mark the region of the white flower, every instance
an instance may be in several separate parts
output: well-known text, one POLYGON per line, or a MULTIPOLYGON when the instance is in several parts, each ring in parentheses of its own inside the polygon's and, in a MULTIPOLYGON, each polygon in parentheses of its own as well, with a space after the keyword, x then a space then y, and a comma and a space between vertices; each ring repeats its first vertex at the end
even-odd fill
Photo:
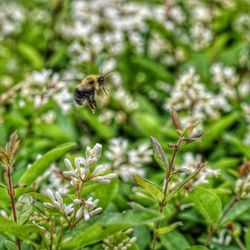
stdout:
MULTIPOLYGON (((94 198, 90 197, 85 201, 81 201, 82 205, 81 206, 76 213, 76 218, 80 218, 83 217, 84 221, 88 221, 90 218, 90 217, 100 213, 102 210, 102 208, 96 208, 97 204, 98 204, 99 200, 97 199, 93 201, 93 199, 94 198)), ((76 204, 80 202, 78 201, 74 201, 76 204)))
POLYGON ((149 144, 141 144, 138 148, 134 149, 128 150, 128 140, 121 138, 113 138, 110 142, 109 149, 106 153, 107 158, 113 163, 111 164, 107 164, 114 172, 120 175, 122 179, 126 182, 131 181, 134 175, 138 175, 143 177, 146 171, 142 168, 143 164, 150 162, 151 160, 152 151, 149 148, 149 144))
MULTIPOLYGON (((189 152, 184 154, 184 159, 183 163, 180 167, 181 170, 185 170, 184 173, 185 175, 188 171, 190 175, 191 174, 195 172, 197 168, 197 165, 202 162, 201 155, 193 155, 193 154, 189 152)), ((209 183, 208 178, 211 177, 218 177, 219 173, 220 175, 220 170, 218 169, 212 169, 208 166, 207 166, 203 168, 202 169, 196 177, 192 182, 192 186, 197 186, 203 184, 207 184, 209 183)))
POLYGON ((50 198, 51 202, 52 203, 45 202, 44 205, 49 208, 53 208, 57 210, 66 216, 70 214, 74 209, 73 210, 73 205, 72 203, 68 205, 65 204, 59 192, 56 191, 54 194, 50 189, 47 189, 47 196, 50 198))
POLYGON ((71 184, 74 185, 78 184, 78 183, 90 181, 90 182, 109 183, 111 179, 116 177, 116 175, 111 173, 109 174, 105 174, 106 170, 105 166, 103 165, 96 166, 98 160, 100 159, 102 151, 102 145, 97 143, 93 148, 87 147, 86 150, 85 154, 86 158, 80 157, 76 157, 74 161, 74 168, 71 162, 67 158, 64 160, 65 164, 68 169, 68 171, 63 171, 64 175, 71 178, 71 184))

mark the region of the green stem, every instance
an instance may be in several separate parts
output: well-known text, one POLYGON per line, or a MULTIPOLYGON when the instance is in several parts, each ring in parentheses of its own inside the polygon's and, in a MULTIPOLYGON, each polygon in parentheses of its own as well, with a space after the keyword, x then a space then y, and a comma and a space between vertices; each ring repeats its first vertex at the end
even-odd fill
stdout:
MULTIPOLYGON (((169 164, 169 167, 165 177, 165 185, 163 194, 164 194, 163 200, 160 203, 160 213, 162 214, 164 209, 167 204, 167 201, 166 201, 169 184, 171 180, 171 174, 176 157, 177 153, 180 149, 180 147, 183 141, 181 136, 174 148, 173 154, 171 160, 169 164)), ((152 242, 152 250, 155 250, 156 248, 156 244, 158 236, 157 231, 159 229, 160 225, 160 220, 158 220, 155 225, 152 242)))
MULTIPOLYGON (((15 191, 13 187, 12 178, 12 165, 8 165, 7 168, 7 176, 8 188, 8 192, 10 199, 11 203, 11 207, 13 218, 15 223, 17 223, 17 216, 15 202, 15 191)), ((19 250, 21 250, 21 242, 17 237, 16 241, 18 249, 19 250)))

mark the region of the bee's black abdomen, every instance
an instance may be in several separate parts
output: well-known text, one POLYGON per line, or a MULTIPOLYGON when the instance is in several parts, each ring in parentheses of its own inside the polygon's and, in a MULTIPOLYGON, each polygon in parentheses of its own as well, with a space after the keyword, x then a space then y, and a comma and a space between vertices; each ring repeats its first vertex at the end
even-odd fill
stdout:
POLYGON ((86 100, 89 101, 92 97, 93 99, 94 93, 94 88, 88 89, 84 89, 86 88, 82 89, 76 88, 74 94, 74 99, 77 104, 81 105, 84 103, 82 102, 86 100))
POLYGON ((82 105, 82 104, 84 100, 84 96, 82 92, 84 92, 76 88, 74 94, 74 99, 77 104, 82 105))

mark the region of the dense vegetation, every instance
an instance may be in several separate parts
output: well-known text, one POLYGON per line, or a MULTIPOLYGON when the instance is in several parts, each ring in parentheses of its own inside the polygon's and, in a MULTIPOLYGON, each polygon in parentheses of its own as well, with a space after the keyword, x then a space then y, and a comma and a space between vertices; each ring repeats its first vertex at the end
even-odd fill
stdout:
POLYGON ((250 250, 250 28, 250 4, 248 0, 187 0, 183 1, 163 0, 134 1, 116 0, 20 0, 16 1, 2 0, 0 4, 0 218, 0 249, 113 249, 222 250, 250 250), (74 90, 87 75, 97 75, 95 79, 111 71, 105 78, 104 86, 107 93, 96 83, 95 88, 96 110, 87 100, 82 107, 74 102, 74 90))

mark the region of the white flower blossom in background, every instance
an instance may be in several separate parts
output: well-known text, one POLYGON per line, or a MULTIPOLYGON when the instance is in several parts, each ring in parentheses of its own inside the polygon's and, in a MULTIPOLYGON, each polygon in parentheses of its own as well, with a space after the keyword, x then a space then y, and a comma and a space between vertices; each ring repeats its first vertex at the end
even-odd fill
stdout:
POLYGON ((8 4, 4 3, 0 3, 0 10, 1 8, 0 15, 0 41, 2 41, 5 37, 5 36, 17 33, 20 31, 21 27, 22 24, 25 19, 25 15, 26 15, 25 11, 16 1, 16 3, 11 1, 8 4))
POLYGON ((103 241, 102 247, 103 245, 103 250, 125 250, 129 249, 132 245, 132 244, 136 242, 137 238, 135 237, 130 237, 129 234, 131 234, 133 230, 134 229, 130 228, 124 231, 121 231, 113 235, 109 236, 105 239, 103 241))
POLYGON ((224 229, 220 230, 218 235, 217 237, 213 237, 212 240, 214 242, 221 245, 225 246, 229 246, 229 245, 232 240, 231 232, 227 229, 224 229))
POLYGON ((250 199, 250 174, 248 174, 248 175, 242 178, 238 179, 235 185, 235 192, 240 198, 244 200, 245 199, 250 199))
POLYGON ((191 35, 191 39, 193 42, 193 46, 196 50, 200 50, 204 48, 208 47, 208 46, 211 42, 213 38, 213 34, 212 30, 207 27, 203 25, 198 23, 193 25, 190 30, 191 35))
MULTIPOLYGON (((182 164, 178 169, 182 170, 186 175, 186 173, 190 174, 194 173, 197 169, 197 165, 202 162, 202 160, 201 155, 193 155, 192 153, 188 152, 189 153, 185 153, 183 157, 183 162, 182 164)), ((192 180, 192 186, 194 187, 203 184, 208 184, 209 182, 209 178, 219 177, 220 171, 219 169, 213 169, 208 166, 207 166, 203 168, 202 169, 195 178, 195 179, 192 180)))
POLYGON ((191 111, 188 121, 189 123, 197 120, 202 121, 206 118, 210 117, 214 118, 218 117, 219 113, 219 109, 229 110, 229 106, 225 98, 216 95, 206 89, 204 84, 200 82, 200 77, 192 66, 188 71, 183 73, 177 80, 171 92, 171 96, 169 100, 165 103, 165 107, 168 111, 172 105, 178 110, 186 110, 191 111))
POLYGON ((124 109, 131 112, 132 111, 137 109, 139 105, 137 105, 139 104, 132 99, 132 98, 124 89, 120 88, 116 90, 114 94, 114 97, 120 104, 124 109))
POLYGON ((143 177, 145 175, 144 164, 151 162, 151 158, 152 152, 148 144, 142 144, 135 149, 129 149, 127 140, 123 138, 113 138, 110 142, 108 150, 106 153, 107 158, 113 163, 107 165, 114 171, 114 172, 121 176, 122 180, 126 182, 131 181, 134 175, 138 175, 143 177))
POLYGON ((45 194, 47 191, 47 189, 54 190, 58 191, 60 194, 66 194, 69 192, 69 188, 70 186, 67 180, 64 179, 62 172, 63 171, 54 164, 52 164, 51 167, 48 168, 43 175, 38 177, 34 183, 34 187, 39 188, 40 186, 40 191, 45 194))
POLYGON ((55 101, 62 110, 63 112, 67 112, 71 110, 72 106, 72 96, 69 92, 68 86, 69 84, 64 81, 60 79, 59 73, 52 73, 52 70, 44 69, 40 72, 36 71, 32 72, 22 83, 23 87, 21 88, 19 100, 19 104, 22 108, 22 106, 26 105, 26 102, 32 102, 36 108, 43 106, 51 100, 55 101))
POLYGON ((213 83, 221 85, 220 86, 220 94, 226 97, 233 99, 235 99, 237 95, 236 88, 237 85, 239 81, 239 77, 236 73, 236 72, 235 68, 227 66, 223 66, 219 63, 214 63, 211 68, 212 78, 213 83))
POLYGON ((238 32, 249 42, 250 40, 250 16, 249 12, 245 13, 239 13, 235 20, 233 24, 234 29, 238 32))

